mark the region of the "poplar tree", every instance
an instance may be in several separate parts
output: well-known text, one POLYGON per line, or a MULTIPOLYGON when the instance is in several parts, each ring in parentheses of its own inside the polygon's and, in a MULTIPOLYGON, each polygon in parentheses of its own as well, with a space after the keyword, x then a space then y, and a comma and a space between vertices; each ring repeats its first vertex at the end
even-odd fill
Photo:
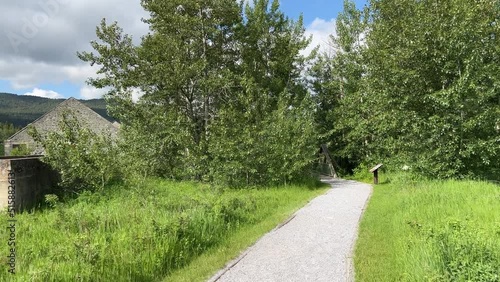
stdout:
POLYGON ((299 52, 307 46, 302 19, 295 22, 287 18, 279 9, 279 1, 255 0, 253 5, 244 5, 233 0, 181 1, 142 0, 142 7, 151 14, 145 21, 150 26, 150 32, 142 38, 139 45, 134 45, 132 39, 121 30, 117 23, 107 24, 104 20, 97 29, 98 41, 91 42, 95 52, 83 52, 78 54, 82 60, 100 66, 99 75, 88 82, 99 88, 110 87, 106 97, 111 115, 121 120, 124 140, 122 147, 131 161, 125 167, 142 174, 187 179, 207 180, 238 185, 247 185, 290 182, 301 178, 314 159, 317 146, 312 115, 313 108, 302 74, 306 59, 299 52), (134 92, 144 94, 138 101, 131 100, 134 92))
POLYGON ((335 27, 335 33, 330 36, 330 49, 319 55, 311 71, 313 79, 311 86, 317 94, 316 98, 318 107, 316 118, 321 131, 324 136, 323 142, 329 144, 330 152, 344 170, 348 172, 365 161, 371 152, 369 143, 373 129, 371 116, 373 108, 369 104, 369 99, 363 89, 363 82, 366 66, 364 59, 366 48, 364 41, 367 34, 367 11, 361 11, 357 9, 353 1, 345 0, 343 10, 337 17, 335 27))
POLYGON ((371 28, 367 39, 368 49, 367 93, 382 104, 380 115, 385 126, 378 129, 378 141, 387 156, 397 156, 400 164, 404 162, 427 175, 441 177, 492 174, 499 169, 500 143, 498 128, 500 108, 499 16, 500 12, 498 1, 492 0, 473 1, 465 0, 430 1, 413 1, 372 0, 371 5, 371 28))
POLYGON ((207 172, 207 148, 209 136, 208 129, 221 103, 229 96, 233 86, 230 78, 238 57, 234 37, 234 28, 241 20, 240 7, 235 1, 227 0, 195 1, 171 1, 145 0, 141 2, 144 9, 150 13, 150 18, 143 20, 150 26, 150 32, 143 37, 139 46, 134 46, 130 37, 122 34, 122 30, 115 24, 108 25, 103 21, 97 31, 100 42, 91 42, 98 54, 84 52, 79 54, 81 59, 101 66, 100 72, 104 77, 91 79, 89 83, 101 88, 107 86, 113 89, 105 96, 109 102, 111 114, 119 119, 124 124, 126 135, 130 140, 128 149, 133 153, 132 162, 151 168, 153 173, 168 176, 198 178, 207 172), (131 93, 138 90, 143 94, 138 103, 132 102, 131 93), (136 161, 142 158, 143 164, 136 161))

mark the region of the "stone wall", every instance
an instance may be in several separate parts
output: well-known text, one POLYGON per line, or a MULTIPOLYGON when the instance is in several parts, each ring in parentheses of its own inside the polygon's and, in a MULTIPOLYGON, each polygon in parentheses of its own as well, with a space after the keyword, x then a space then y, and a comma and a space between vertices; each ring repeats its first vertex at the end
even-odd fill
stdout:
POLYGON ((8 207, 9 186, 15 189, 15 207, 16 211, 29 210, 44 200, 44 195, 48 194, 52 192, 59 179, 58 174, 47 165, 40 161, 40 157, 33 157, 20 158, 4 157, 0 157, 0 208, 8 207))

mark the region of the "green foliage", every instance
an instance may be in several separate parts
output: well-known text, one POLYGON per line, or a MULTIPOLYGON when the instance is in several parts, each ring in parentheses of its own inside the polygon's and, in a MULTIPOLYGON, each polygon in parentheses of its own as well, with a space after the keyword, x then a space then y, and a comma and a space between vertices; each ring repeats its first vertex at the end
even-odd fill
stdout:
MULTIPOLYGON (((0 266, 0 281, 70 281, 76 278, 80 281, 158 281, 165 277, 170 281, 168 275, 173 271, 187 265, 200 255, 211 250, 224 256, 224 260, 210 266, 206 275, 213 273, 231 257, 226 257, 227 246, 234 243, 234 235, 243 230, 248 231, 239 240, 243 240, 262 223, 274 218, 266 228, 258 230, 254 240, 264 234, 299 207, 324 190, 313 190, 306 186, 270 187, 263 189, 218 189, 197 183, 175 182, 148 179, 139 186, 129 187, 113 186, 96 193, 82 192, 78 198, 65 203, 59 203, 55 196, 47 197, 48 202, 55 204, 53 208, 15 215, 19 222, 16 239, 17 261, 16 275, 10 275, 7 271, 8 265, 4 263, 0 266)), ((8 230, 4 228, 0 232, 0 238, 5 241, 9 235, 8 230)), ((242 246, 231 254, 236 255, 246 246, 242 246)), ((195 281, 207 279, 198 276, 195 281)))
POLYGON ((45 200, 45 203, 50 207, 54 208, 58 205, 59 199, 59 197, 57 195, 53 194, 48 194, 44 196, 45 200))
POLYGON ((76 192, 84 190, 93 190, 102 188, 118 177, 119 173, 119 164, 116 158, 118 154, 118 148, 116 142, 110 136, 104 133, 100 134, 93 132, 90 125, 81 124, 71 112, 64 112, 59 125, 59 131, 50 132, 45 135, 40 134, 34 127, 30 127, 30 134, 44 149, 45 154, 42 160, 60 173, 61 179, 60 185, 66 192, 76 192))
POLYGON ((10 155, 13 156, 26 156, 31 155, 32 151, 26 144, 21 144, 11 150, 10 155))
POLYGON ((498 171, 500 144, 498 128, 500 106, 499 99, 500 63, 498 53, 499 11, 495 1, 491 0, 476 2, 457 0, 442 1, 438 3, 431 1, 384 1, 371 1, 371 30, 367 38, 367 61, 366 92, 373 101, 372 105, 376 118, 373 122, 383 125, 375 128, 375 133, 371 143, 379 150, 373 155, 379 158, 398 158, 404 162, 412 162, 417 170, 434 177, 455 177, 472 173, 479 175, 485 172, 498 171))
POLYGON ((500 111, 500 63, 498 37, 500 25, 498 1, 490 0, 475 2, 464 0, 430 1, 415 1, 373 0, 365 11, 357 11, 353 1, 345 1, 344 10, 337 19, 337 35, 331 39, 336 51, 332 58, 323 54, 313 69, 312 75, 316 78, 312 86, 318 94, 318 119, 323 131, 333 133, 328 140, 332 152, 343 166, 351 169, 363 163, 391 163, 395 166, 412 165, 414 170, 427 176, 441 178, 474 176, 479 177, 497 178, 500 171, 499 115, 500 111))
POLYGON ((4 145, 3 141, 4 141, 18 131, 18 127, 17 129, 13 124, 0 122, 0 156, 2 156, 5 154, 4 149, 4 145))
POLYGON ((299 52, 307 46, 302 19, 297 22, 290 21, 279 9, 279 1, 258 0, 244 8, 234 0, 177 1, 142 1, 142 6, 151 16, 147 21, 152 32, 143 37, 138 47, 134 45, 131 38, 115 23, 109 25, 103 20, 96 33, 99 41, 90 42, 96 52, 80 52, 79 59, 100 66, 100 77, 88 79, 92 85, 99 88, 109 87, 111 91, 106 96, 110 113, 121 121, 124 139, 123 150, 127 169, 143 177, 150 175, 179 179, 213 180, 238 186, 292 181, 298 178, 314 158, 311 148, 316 141, 314 134, 315 126, 307 112, 312 110, 310 98, 302 74, 306 60, 299 52), (144 94, 138 101, 131 100, 134 90, 144 94))
POLYGON ((257 121, 249 110, 242 114, 237 111, 223 112, 213 129, 214 140, 209 149, 213 159, 211 167, 213 181, 221 183, 226 183, 231 186, 254 185, 265 185, 271 183, 287 183, 300 181, 307 177, 317 153, 317 133, 315 129, 312 104, 307 105, 308 99, 296 108, 287 106, 287 104, 279 102, 278 108, 263 120, 257 121))
POLYGON ((389 175, 389 184, 375 185, 373 194, 361 222, 355 254, 356 281, 500 281, 500 211, 497 207, 500 196, 498 185, 484 182, 447 180, 449 181, 425 180, 411 173, 402 173, 395 175, 389 175))
POLYGON ((478 228, 469 227, 470 223, 464 223, 460 221, 451 221, 446 229, 436 236, 437 245, 441 252, 443 264, 442 269, 445 273, 442 277, 450 281, 500 281, 499 267, 500 263, 500 257, 495 252, 494 246, 485 239, 486 233, 478 228))
POLYGON ((365 58, 366 46, 364 42, 368 28, 366 11, 362 12, 357 10, 353 1, 344 1, 344 11, 338 15, 336 23, 336 36, 331 36, 330 40, 334 51, 320 54, 311 70, 311 75, 313 79, 311 86, 317 94, 318 109, 316 118, 322 134, 326 137, 321 142, 328 143, 330 152, 344 170, 349 172, 363 162, 367 161, 366 157, 370 154, 369 141, 373 131, 371 109, 368 103, 369 99, 364 92, 364 82, 363 78, 366 73, 366 65, 365 58))
POLYGON ((167 178, 171 178, 175 175, 177 179, 182 179, 192 171, 183 160, 183 156, 189 155, 189 151, 184 148, 192 142, 186 129, 182 125, 184 124, 183 117, 175 112, 167 112, 161 113, 150 111, 152 112, 142 112, 146 119, 136 122, 123 124, 120 130, 122 138, 119 142, 119 157, 123 164, 121 168, 124 176, 128 179, 138 178, 142 179, 150 175, 154 175, 167 178))

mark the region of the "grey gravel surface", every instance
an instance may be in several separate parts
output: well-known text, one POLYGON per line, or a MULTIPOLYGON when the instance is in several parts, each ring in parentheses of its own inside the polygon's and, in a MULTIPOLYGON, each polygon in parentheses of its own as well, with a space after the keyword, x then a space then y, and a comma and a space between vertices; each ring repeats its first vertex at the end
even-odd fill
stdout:
POLYGON ((230 263, 209 280, 210 282, 242 281, 353 281, 352 253, 354 243, 357 237, 358 224, 363 211, 372 191, 372 186, 353 181, 326 178, 322 180, 333 187, 325 194, 314 199, 307 205, 294 214, 291 219, 264 236, 238 258, 230 263))

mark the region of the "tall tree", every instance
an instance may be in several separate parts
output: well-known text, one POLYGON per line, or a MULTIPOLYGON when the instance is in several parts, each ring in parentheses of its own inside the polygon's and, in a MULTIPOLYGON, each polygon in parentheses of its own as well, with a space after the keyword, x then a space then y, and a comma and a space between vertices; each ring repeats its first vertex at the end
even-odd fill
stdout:
POLYGON ((368 141, 370 136, 371 126, 370 111, 372 110, 368 105, 368 100, 363 90, 363 77, 366 68, 364 60, 364 53, 366 48, 364 41, 367 31, 366 13, 357 9, 353 1, 345 0, 343 11, 337 16, 335 34, 330 36, 330 42, 331 50, 320 54, 312 69, 312 87, 317 94, 318 109, 317 114, 317 121, 325 137, 323 141, 329 143, 331 152, 344 169, 351 170, 362 162, 370 152, 368 148, 368 141))
POLYGON ((304 37, 304 29, 301 18, 296 22, 289 19, 279 10, 279 1, 255 0, 252 6, 247 4, 244 11, 245 17, 238 29, 237 36, 241 54, 241 62, 236 69, 241 90, 234 95, 229 104, 219 115, 217 125, 214 129, 214 137, 217 141, 212 143, 211 149, 217 164, 212 167, 214 177, 221 179, 236 186, 238 182, 249 184, 261 184, 273 182, 288 182, 301 177, 314 160, 317 147, 317 136, 312 114, 311 99, 302 76, 306 59, 299 53, 310 41, 304 37))
POLYGON ((254 6, 247 5, 243 16, 243 5, 233 0, 181 1, 142 0, 142 5, 151 15, 145 22, 150 25, 150 32, 143 37, 139 46, 133 46, 131 38, 123 33, 116 23, 108 25, 103 21, 97 31, 99 41, 91 42, 97 53, 79 52, 81 60, 100 65, 100 77, 89 79, 90 83, 98 87, 111 87, 111 91, 106 95, 111 113, 122 121, 125 140, 122 148, 129 152, 131 161, 127 166, 146 175, 152 174, 178 178, 190 178, 216 180, 249 184, 261 184, 267 181, 282 182, 296 178, 314 159, 314 124, 307 113, 310 109, 310 98, 301 75, 305 60, 299 52, 308 45, 301 19, 296 23, 288 19, 279 9, 279 1, 255 0, 254 6), (143 95, 136 103, 132 99, 132 91, 140 91, 143 95), (301 127, 308 134, 297 134, 301 127), (287 146, 296 152, 284 150, 287 146), (285 132, 276 137, 275 132, 285 132), (301 138, 289 138, 295 134, 301 138))
POLYGON ((357 165, 364 162, 388 162, 395 166, 407 165, 429 176, 440 177, 455 177, 469 175, 492 177, 500 175, 500 98, 499 23, 500 7, 497 0, 448 0, 444 1, 422 0, 372 0, 364 14, 356 10, 352 1, 346 1, 337 21, 337 33, 332 39, 333 57, 321 56, 313 70, 314 81, 313 86, 318 98, 318 118, 324 132, 331 132, 330 145, 337 156, 350 159, 348 164, 357 165))
POLYGON ((255 0, 253 5, 247 4, 245 10, 245 21, 241 26, 239 34, 241 45, 242 64, 239 69, 245 77, 252 80, 263 92, 260 98, 265 99, 260 103, 263 111, 276 109, 280 95, 286 90, 290 94, 296 97, 290 97, 290 104, 295 99, 300 102, 305 95, 306 91, 301 73, 304 67, 305 59, 299 52, 310 43, 304 36, 304 29, 302 16, 295 22, 286 17, 280 10, 279 1, 275 0, 271 3, 267 0, 255 0))
MULTIPOLYGON (((103 21, 96 34, 103 43, 93 42, 93 47, 99 54, 81 52, 80 57, 83 61, 95 62, 102 66, 100 71, 105 77, 89 80, 96 87, 112 86, 107 98, 112 106, 111 111, 127 126, 131 127, 131 144, 137 144, 138 157, 146 152, 144 146, 150 146, 154 149, 144 156, 151 160, 157 159, 158 167, 166 159, 181 171, 189 171, 189 175, 200 175, 206 172, 208 128, 220 104, 230 94, 232 80, 228 80, 237 58, 237 51, 234 44, 234 27, 241 21, 240 8, 236 2, 231 0, 191 1, 169 1, 143 0, 142 5, 150 14, 150 18, 144 21, 150 26, 150 33, 144 36, 139 46, 133 46, 130 37, 124 35, 115 23, 109 26, 103 21), (136 87, 144 94, 138 103, 132 103, 130 91, 136 87), (152 152, 165 152, 158 155, 152 152)), ((164 171, 165 174, 173 174, 173 171, 164 171)))
POLYGON ((499 24, 499 10, 498 1, 492 0, 473 1, 465 0, 429 1, 413 1, 372 0, 371 5, 371 26, 368 38, 368 60, 367 93, 382 104, 384 126, 378 129, 377 140, 386 155, 396 156, 401 160, 411 163, 419 170, 433 176, 446 177, 498 170, 500 145, 495 127, 499 119, 500 102, 499 24))

